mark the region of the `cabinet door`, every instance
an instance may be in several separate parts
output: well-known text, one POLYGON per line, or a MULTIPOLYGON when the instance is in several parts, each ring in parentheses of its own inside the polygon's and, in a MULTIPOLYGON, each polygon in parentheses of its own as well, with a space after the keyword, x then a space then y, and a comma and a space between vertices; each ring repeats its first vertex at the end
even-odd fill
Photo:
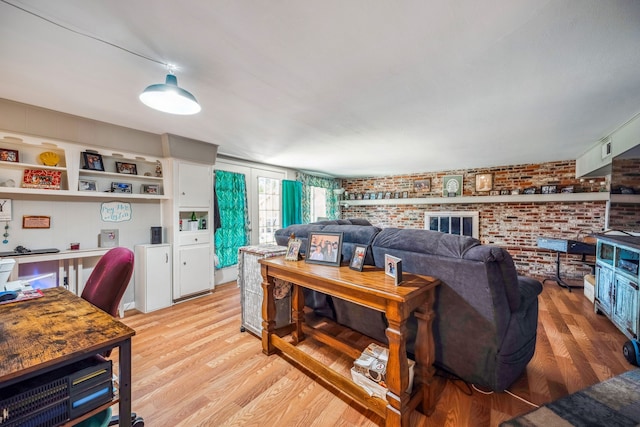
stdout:
POLYGON ((599 304, 601 309, 607 314, 611 314, 612 310, 612 297, 614 281, 613 280, 613 270, 599 264, 596 267, 596 292, 595 297, 599 304))
POLYGON ((146 266, 146 310, 151 311, 170 306, 172 302, 171 291, 171 275, 172 275, 170 247, 164 246, 162 247, 147 247, 146 254, 147 259, 146 266))
POLYGON ((626 335, 637 339, 638 307, 638 284, 635 282, 623 276, 616 274, 615 279, 615 300, 612 317, 614 321, 622 331, 626 331, 626 335))
POLYGON ((178 287, 180 295, 175 297, 181 297, 196 293, 207 291, 211 289, 210 283, 212 274, 211 273, 210 246, 193 245, 195 246, 184 247, 179 250, 179 285, 178 287))
POLYGON ((212 197, 213 187, 213 180, 209 166, 184 163, 180 163, 178 169, 179 207, 203 207, 208 208, 212 197))

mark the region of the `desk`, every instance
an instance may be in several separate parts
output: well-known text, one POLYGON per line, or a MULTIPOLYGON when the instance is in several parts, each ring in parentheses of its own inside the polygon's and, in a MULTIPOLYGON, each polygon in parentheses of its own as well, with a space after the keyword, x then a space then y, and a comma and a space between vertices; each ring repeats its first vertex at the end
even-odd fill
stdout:
POLYGON ((362 405, 384 418, 387 426, 408 426, 410 411, 419 406, 426 415, 431 414, 439 396, 436 392, 433 362, 436 358, 432 332, 433 308, 436 286, 441 282, 430 277, 403 273, 403 283, 395 287, 393 278, 386 275, 382 270, 367 265, 362 273, 345 267, 337 267, 306 263, 302 261, 285 261, 283 257, 259 260, 263 279, 262 332, 263 352, 268 355, 275 353, 277 349, 317 376, 330 386, 346 394, 362 405), (361 352, 348 348, 347 344, 304 325, 304 296, 301 288, 311 289, 386 313, 389 325, 385 332, 389 342, 389 360, 387 366, 387 401, 371 396, 350 380, 311 357, 294 346, 304 339, 306 334, 347 354, 355 360, 361 352), (276 334, 275 321, 274 281, 278 278, 293 283, 292 306, 293 330, 292 335, 293 345, 276 334), (409 384, 409 371, 406 353, 407 319, 414 310, 418 323, 418 336, 416 344, 416 365, 413 392, 411 396, 406 392, 409 384))
MULTIPOLYGON (((582 255, 582 262, 587 264, 586 256, 595 256, 596 252, 596 244, 566 239, 550 238, 546 238, 542 237, 537 239, 537 243, 538 247, 552 250, 556 252, 556 269, 555 278, 551 279, 545 279, 543 283, 548 280, 552 280, 556 281, 558 285, 567 289, 570 291, 575 288, 584 288, 584 286, 570 285, 563 281, 560 276, 560 259, 561 253, 582 255)), ((591 268, 594 269, 594 263, 591 268)))
MULTIPOLYGON (((118 347, 120 372, 119 389, 119 414, 131 414, 131 339, 135 331, 94 306, 63 288, 57 287, 43 290, 44 296, 40 298, 4 305, 0 309, 0 387, 4 387, 106 351, 118 347)), ((120 425, 130 427, 132 418, 125 416, 120 418, 120 425)), ((89 413, 85 418, 106 408, 102 407, 89 413)))
POLYGON ((83 285, 83 263, 85 258, 100 257, 112 248, 94 248, 96 249, 72 250, 61 251, 57 253, 12 256, 8 257, 16 260, 16 265, 9 280, 18 280, 17 273, 19 265, 33 263, 52 261, 58 261, 59 266, 58 273, 58 286, 65 286, 64 277, 66 276, 68 281, 67 285, 69 290, 78 295, 82 292, 81 286, 83 285))

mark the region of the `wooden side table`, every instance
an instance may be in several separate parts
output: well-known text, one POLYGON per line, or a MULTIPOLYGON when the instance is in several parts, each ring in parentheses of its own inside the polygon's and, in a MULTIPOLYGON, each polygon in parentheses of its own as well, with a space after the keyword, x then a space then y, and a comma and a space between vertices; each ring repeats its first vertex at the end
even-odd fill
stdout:
POLYGON ((432 413, 442 388, 436 386, 434 362, 435 352, 432 330, 434 316, 433 305, 439 280, 430 277, 404 273, 401 286, 395 286, 392 278, 386 275, 383 270, 367 266, 361 273, 346 267, 338 267, 310 264, 300 261, 285 261, 283 257, 268 259, 261 259, 263 283, 262 326, 262 338, 263 352, 268 355, 280 351, 331 386, 343 392, 365 407, 384 418, 387 426, 408 426, 410 411, 417 408, 427 415, 432 413), (370 395, 354 382, 317 361, 295 346, 308 335, 323 343, 341 351, 355 359, 361 352, 334 338, 304 324, 304 299, 302 288, 311 289, 386 313, 389 325, 385 332, 389 342, 389 360, 387 366, 387 401, 370 395), (276 278, 293 282, 292 306, 293 330, 291 343, 276 334, 275 307, 273 289, 276 278), (418 321, 418 332, 416 346, 416 365, 413 391, 410 395, 407 391, 409 384, 409 370, 406 352, 407 320, 413 311, 418 321))

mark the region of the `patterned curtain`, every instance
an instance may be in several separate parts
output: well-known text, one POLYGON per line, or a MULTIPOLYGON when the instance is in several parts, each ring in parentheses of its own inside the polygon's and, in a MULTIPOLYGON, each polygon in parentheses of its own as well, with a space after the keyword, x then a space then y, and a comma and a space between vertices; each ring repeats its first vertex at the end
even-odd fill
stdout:
POLYGON ((310 214, 311 196, 311 187, 326 188, 326 195, 327 219, 339 219, 339 205, 337 196, 333 192, 333 190, 339 188, 339 183, 338 179, 320 177, 306 174, 298 171, 296 175, 297 181, 302 182, 302 217, 303 223, 307 223, 311 222, 310 214))
POLYGON ((215 231, 215 249, 218 260, 218 269, 238 264, 238 249, 242 246, 248 245, 250 241, 249 223, 246 184, 244 174, 215 170, 215 190, 220 218, 220 228, 215 231))
POLYGON ((287 180, 282 180, 282 227, 284 228, 292 224, 302 224, 302 185, 300 182, 287 180))

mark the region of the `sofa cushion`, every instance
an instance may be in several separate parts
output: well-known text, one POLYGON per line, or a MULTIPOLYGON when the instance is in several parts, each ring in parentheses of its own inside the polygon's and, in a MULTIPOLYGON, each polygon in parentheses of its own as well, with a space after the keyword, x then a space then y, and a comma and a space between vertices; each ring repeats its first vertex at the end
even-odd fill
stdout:
POLYGON ((469 237, 452 235, 429 230, 415 229, 406 229, 388 228, 381 231, 376 237, 373 245, 391 249, 395 249, 420 253, 438 255, 446 257, 461 258, 470 248, 481 245, 479 240, 469 237))

